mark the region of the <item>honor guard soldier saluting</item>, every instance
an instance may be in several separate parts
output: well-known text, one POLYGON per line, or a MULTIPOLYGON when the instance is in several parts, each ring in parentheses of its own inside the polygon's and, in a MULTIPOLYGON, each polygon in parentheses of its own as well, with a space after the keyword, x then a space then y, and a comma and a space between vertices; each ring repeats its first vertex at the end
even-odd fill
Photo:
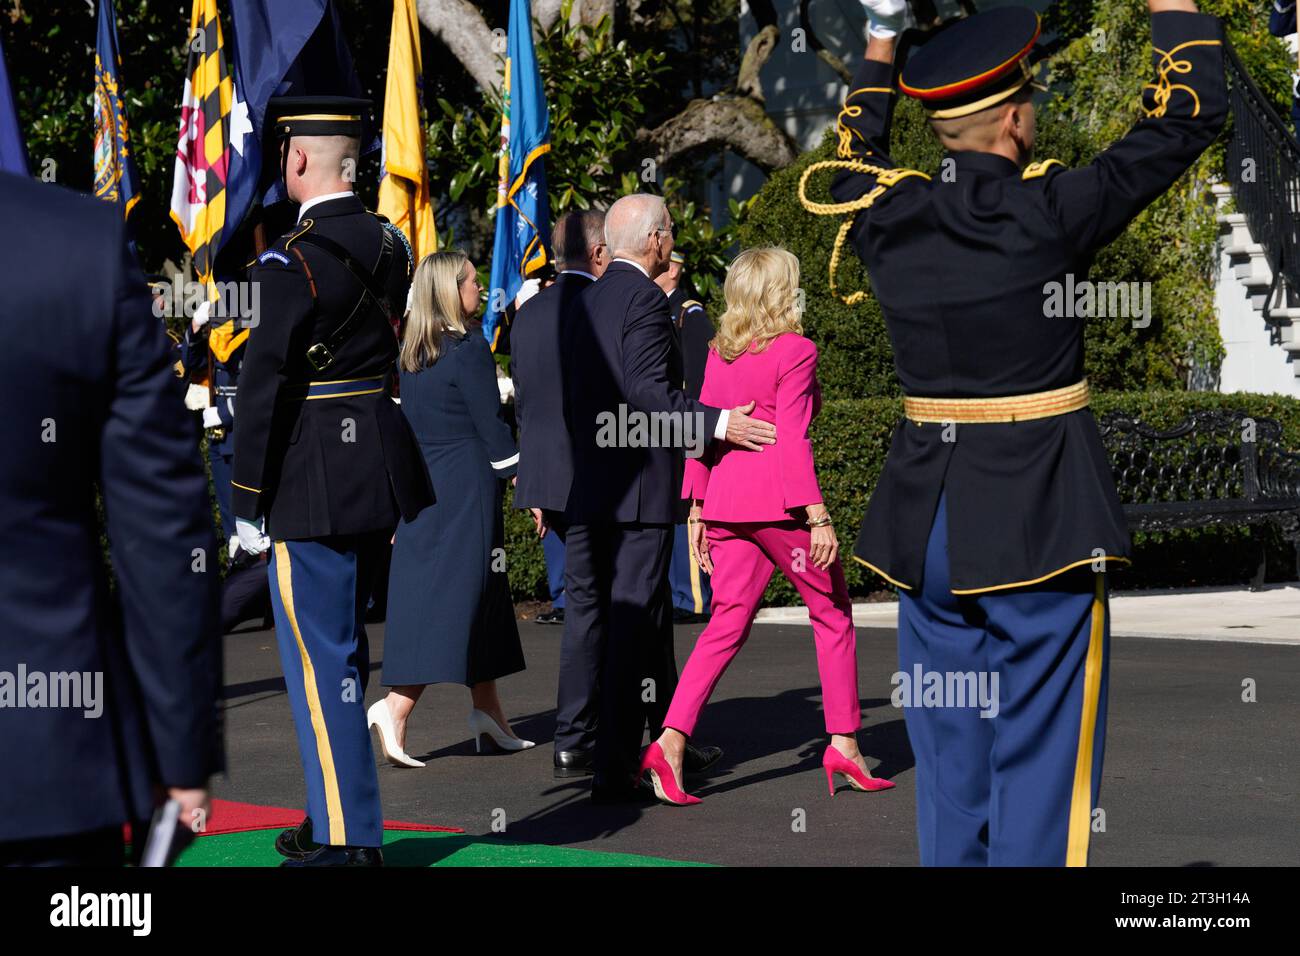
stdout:
POLYGON ((299 828, 282 833, 275 845, 291 865, 379 865, 382 824, 379 790, 363 700, 369 664, 364 617, 374 559, 388 542, 400 516, 410 520, 433 499, 417 444, 389 392, 398 348, 392 319, 402 313, 414 264, 402 233, 364 208, 352 187, 367 100, 308 97, 272 99, 267 114, 281 149, 282 173, 289 198, 300 204, 298 225, 258 257, 248 276, 260 285, 260 310, 250 334, 239 387, 233 501, 241 544, 250 551, 271 549, 269 575, 277 637, 306 779, 307 818, 299 828))
POLYGON ((842 241, 847 236, 866 266, 890 334, 905 407, 855 548, 856 557, 899 588, 900 671, 914 684, 904 712, 917 768, 918 843, 924 865, 1085 865, 1102 764, 1108 663, 1107 572, 1129 553, 1129 536, 1083 378, 1083 318, 1046 316, 1046 284, 1086 275, 1092 256, 1177 179, 1215 139, 1227 115, 1219 22, 1185 0, 1150 0, 1155 78, 1142 89, 1143 119, 1091 164, 1073 170, 1052 159, 1031 163, 1035 129, 1031 77, 1040 19, 1024 7, 999 7, 945 27, 909 58, 895 84, 894 45, 907 11, 901 0, 865 0, 871 25, 867 51, 840 114, 838 159, 812 165, 801 183, 801 198, 810 212, 847 216, 831 260, 832 289, 842 241), (947 155, 947 176, 896 167, 888 154, 891 115, 897 89, 920 100, 947 155), (922 674, 978 675, 996 690, 993 706, 922 706, 922 674), (811 201, 805 193, 810 173, 838 168, 830 204, 811 201))

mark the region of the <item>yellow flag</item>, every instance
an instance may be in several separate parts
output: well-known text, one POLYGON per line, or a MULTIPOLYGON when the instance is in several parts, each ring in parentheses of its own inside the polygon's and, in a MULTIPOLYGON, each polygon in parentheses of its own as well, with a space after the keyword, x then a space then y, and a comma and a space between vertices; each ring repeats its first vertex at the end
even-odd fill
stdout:
POLYGON ((412 246, 416 260, 435 251, 437 246, 433 207, 430 197, 425 152, 425 132, 419 26, 415 0, 394 0, 383 123, 383 171, 379 187, 378 212, 404 231, 412 246))

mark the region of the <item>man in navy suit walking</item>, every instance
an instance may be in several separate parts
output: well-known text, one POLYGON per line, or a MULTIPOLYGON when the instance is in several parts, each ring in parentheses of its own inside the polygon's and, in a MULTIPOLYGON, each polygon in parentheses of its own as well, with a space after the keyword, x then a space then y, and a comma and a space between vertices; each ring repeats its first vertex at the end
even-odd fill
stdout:
POLYGON ((665 295, 652 280, 666 269, 674 243, 672 219, 661 197, 639 193, 619 199, 606 214, 605 239, 613 259, 602 277, 582 292, 562 331, 566 416, 573 452, 573 476, 566 512, 568 524, 566 583, 595 593, 604 617, 592 797, 597 803, 635 799, 634 776, 647 719, 656 734, 678 677, 672 644, 671 601, 667 573, 682 476, 682 453, 700 455, 709 441, 724 439, 755 451, 777 440, 774 425, 748 417, 753 403, 729 411, 704 405, 683 393, 682 357, 665 295))
MULTIPOLYGON (((575 308, 579 295, 602 275, 610 262, 604 236, 604 214, 594 209, 562 215, 553 228, 552 246, 559 270, 555 282, 532 298, 520 310, 511 329, 512 358, 511 372, 514 383, 520 454, 514 497, 515 507, 541 509, 546 526, 543 539, 547 552, 548 576, 553 562, 558 560, 561 579, 567 578, 566 543, 568 528, 564 518, 574 469, 564 415, 564 393, 561 364, 561 329, 564 316, 575 308)), ((597 634, 599 609, 594 595, 579 584, 571 594, 566 580, 560 604, 555 605, 565 629, 561 649, 554 762, 555 777, 590 775, 596 716, 595 691, 599 665, 597 634)))
POLYGON ((217 552, 197 440, 144 277, 128 250, 120 208, 10 174, 0 174, 0 208, 23 228, 0 234, 0 322, 7 346, 0 353, 0 521, 0 547, 6 570, 0 578, 0 843, 0 865, 121 865, 124 822, 140 828, 153 814, 158 791, 179 803, 182 826, 203 827, 209 777, 223 768, 218 704, 221 682, 217 552), (100 544, 98 489, 117 591, 111 591, 100 544))

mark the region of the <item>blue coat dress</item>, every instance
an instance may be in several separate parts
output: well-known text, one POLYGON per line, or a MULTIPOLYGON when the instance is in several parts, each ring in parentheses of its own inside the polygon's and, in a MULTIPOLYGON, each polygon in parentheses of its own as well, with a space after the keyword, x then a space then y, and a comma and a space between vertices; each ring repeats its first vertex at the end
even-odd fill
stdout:
POLYGON ((401 521, 396 531, 390 575, 382 683, 387 686, 414 685, 448 682, 470 685, 522 671, 525 665, 508 584, 504 554, 503 481, 515 473, 518 454, 508 425, 502 417, 493 356, 483 336, 475 329, 462 337, 449 332, 443 339, 443 350, 435 364, 415 373, 401 372, 401 405, 420 446, 437 499, 410 521, 401 521))

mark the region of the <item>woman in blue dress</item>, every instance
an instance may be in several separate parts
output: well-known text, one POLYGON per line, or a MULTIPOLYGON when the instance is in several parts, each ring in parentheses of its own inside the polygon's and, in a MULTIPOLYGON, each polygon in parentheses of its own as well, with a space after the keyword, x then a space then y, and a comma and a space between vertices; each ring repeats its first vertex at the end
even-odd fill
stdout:
POLYGON ((489 737, 503 750, 519 750, 534 746, 512 734, 497 695, 496 680, 525 668, 506 571, 504 552, 503 482, 515 474, 518 454, 508 425, 501 416, 495 361, 474 317, 483 291, 471 262, 462 252, 450 251, 425 256, 417 269, 399 358, 401 406, 420 444, 437 501, 396 529, 391 565, 382 682, 391 691, 367 711, 370 725, 378 728, 385 757, 396 766, 424 766, 405 752, 406 721, 427 684, 446 682, 468 685, 473 700, 469 721, 478 748, 489 737))

